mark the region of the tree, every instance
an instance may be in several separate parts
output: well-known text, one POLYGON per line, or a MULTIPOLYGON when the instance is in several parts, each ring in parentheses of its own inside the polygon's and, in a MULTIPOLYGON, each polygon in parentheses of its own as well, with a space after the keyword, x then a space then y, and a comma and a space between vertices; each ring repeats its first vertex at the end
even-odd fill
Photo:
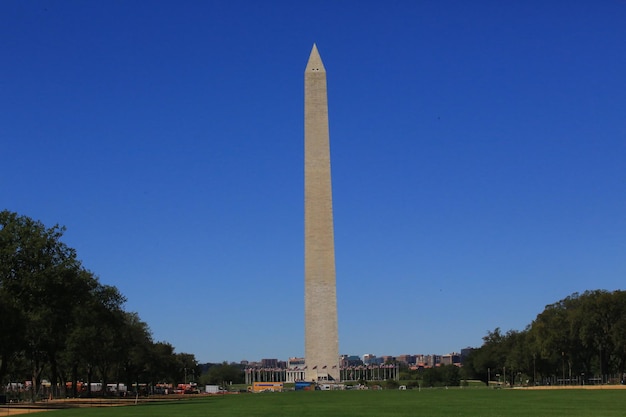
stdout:
POLYGON ((443 365, 438 369, 441 375, 441 381, 444 386, 460 386, 461 381, 460 374, 460 370, 458 366, 452 365, 443 365))
POLYGON ((142 378, 147 378, 150 365, 150 356, 153 345, 152 337, 148 326, 145 322, 141 321, 137 313, 125 313, 124 326, 122 330, 122 335, 121 345, 123 353, 121 362, 119 364, 118 381, 126 381, 127 386, 131 387, 134 383, 138 384, 142 378))
POLYGON ((626 291, 616 291, 612 294, 614 295, 614 300, 618 316, 613 324, 611 336, 611 340, 614 347, 615 367, 618 372, 622 375, 626 374, 626 291))
POLYGON ((597 352, 599 374, 605 375, 610 372, 612 356, 616 348, 613 343, 613 334, 614 336, 613 324, 617 322, 623 317, 624 311, 621 310, 620 306, 613 302, 614 295, 605 291, 594 291, 590 292, 585 292, 580 299, 579 313, 578 317, 580 324, 580 338, 584 347, 591 351, 597 352))
POLYGON ((245 378, 244 372, 240 365, 229 364, 225 362, 224 363, 211 366, 208 370, 206 375, 203 375, 202 381, 208 384, 227 384, 231 383, 236 384, 244 383, 245 378))
POLYGON ((150 360, 148 366, 148 373, 150 382, 155 383, 160 382, 171 383, 173 384, 178 382, 178 378, 181 370, 178 362, 176 359, 173 346, 166 342, 158 342, 153 344, 150 354, 150 360))
POLYGON ((22 323, 23 319, 22 313, 15 304, 14 300, 4 292, 0 290, 0 322, 2 330, 0 333, 0 386, 3 386, 5 381, 4 378, 8 371, 8 364, 13 361, 18 353, 24 345, 24 335, 22 323))
POLYGON ((4 344, 0 351, 3 363, 0 368, 6 368, 6 360, 20 348, 30 362, 32 371, 33 395, 38 392, 40 377, 46 363, 51 363, 55 372, 56 357, 64 342, 68 307, 74 305, 75 297, 81 297, 84 289, 80 263, 77 259, 75 251, 60 241, 65 229, 57 225, 47 229, 41 222, 5 210, 0 213, 0 301, 3 305, 2 309, 7 313, 10 334, 5 337, 15 337, 15 342, 4 344), (14 327, 18 319, 21 329, 14 327))
POLYGON ((422 385, 426 387, 434 387, 439 386, 441 381, 439 373, 437 372, 437 368, 424 368, 421 374, 422 385))
POLYGON ((178 380, 182 380, 185 384, 191 382, 195 382, 195 378, 200 376, 200 368, 198 363, 193 354, 185 353, 176 353, 175 356, 179 368, 181 372, 178 380))
POLYGON ((505 336, 498 327, 494 331, 490 331, 483 338, 483 344, 481 348, 472 351, 466 360, 465 365, 472 368, 474 376, 487 383, 492 373, 494 374, 506 366, 506 352, 504 346, 505 336))

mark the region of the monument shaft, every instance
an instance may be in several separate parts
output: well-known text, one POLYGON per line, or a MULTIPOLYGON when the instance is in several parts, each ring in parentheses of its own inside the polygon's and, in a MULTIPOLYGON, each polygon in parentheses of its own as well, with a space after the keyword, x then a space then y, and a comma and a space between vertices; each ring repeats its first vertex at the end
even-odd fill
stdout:
POLYGON ((307 380, 332 379, 339 381, 339 360, 335 262, 330 156, 327 95, 326 72, 316 46, 314 44, 305 71, 305 241, 305 359, 307 380))

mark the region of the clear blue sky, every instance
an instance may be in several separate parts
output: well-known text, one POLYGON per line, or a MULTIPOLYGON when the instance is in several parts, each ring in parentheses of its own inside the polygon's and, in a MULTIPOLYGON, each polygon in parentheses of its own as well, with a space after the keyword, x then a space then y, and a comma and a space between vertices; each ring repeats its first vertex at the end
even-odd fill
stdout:
POLYGON ((480 344, 488 329, 522 330, 549 304, 587 289, 625 289, 626 270, 626 1, 254 1, 6 1, 0 1, 0 207, 67 228, 65 240, 103 283, 117 286, 128 299, 126 306, 150 325, 155 340, 171 342, 179 352, 194 353, 201 362, 303 356, 303 73, 312 44, 316 41, 328 74, 340 341, 341 354, 445 353, 480 344))

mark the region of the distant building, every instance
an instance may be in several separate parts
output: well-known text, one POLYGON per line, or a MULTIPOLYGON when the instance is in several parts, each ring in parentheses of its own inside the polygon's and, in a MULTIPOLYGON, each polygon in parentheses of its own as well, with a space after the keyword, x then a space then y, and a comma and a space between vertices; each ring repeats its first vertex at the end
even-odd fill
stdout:
POLYGON ((366 365, 378 365, 383 363, 383 359, 381 358, 376 357, 376 355, 372 354, 366 354, 364 355, 363 356, 363 363, 366 365))
POLYGON ((441 362, 441 355, 436 355, 432 354, 434 355, 428 355, 424 356, 424 367, 430 368, 438 366, 441 362))
POLYGON ((440 364, 443 365, 460 365, 461 361, 461 357, 460 354, 456 353, 449 353, 451 354, 443 355, 441 357, 440 364))
POLYGON ((305 365, 305 358, 294 357, 290 357, 288 361, 287 362, 287 368, 290 369, 303 369, 305 365))
POLYGON ((360 366, 364 364, 360 357, 356 355, 342 355, 341 358, 341 366, 345 368, 345 367, 349 367, 360 366))
POLYGON ((362 359, 364 364, 369 364, 371 360, 373 360, 377 356, 373 354, 364 354, 362 359))
POLYGON ((404 354, 396 357, 396 361, 402 363, 409 365, 414 365, 416 362, 416 355, 404 354))
POLYGON ((461 349, 461 363, 462 365, 465 361, 465 360, 471 353, 471 352, 475 349, 471 347, 467 347, 463 349, 461 349))
POLYGON ((287 362, 286 381, 292 383, 305 380, 306 376, 306 369, 305 358, 297 357, 290 357, 287 362))
POLYGON ((264 368, 278 368, 278 359, 262 359, 261 362, 261 366, 264 368))

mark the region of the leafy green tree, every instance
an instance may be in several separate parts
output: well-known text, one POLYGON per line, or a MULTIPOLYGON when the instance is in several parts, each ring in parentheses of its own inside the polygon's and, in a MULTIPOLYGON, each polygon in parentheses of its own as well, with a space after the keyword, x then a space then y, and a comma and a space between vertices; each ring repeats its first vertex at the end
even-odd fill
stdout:
POLYGON ((591 351, 597 352, 598 366, 600 374, 605 375, 609 373, 613 353, 616 347, 613 343, 613 325, 623 317, 624 311, 620 309, 620 306, 613 302, 613 294, 603 291, 594 291, 584 293, 580 300, 579 313, 578 317, 580 321, 580 338, 584 347, 591 351))
POLYGON ((427 387, 435 387, 440 386, 441 382, 441 375, 437 372, 437 368, 426 368, 421 372, 421 376, 422 386, 427 387))
POLYGON ((7 293, 0 290, 0 321, 2 329, 0 332, 0 386, 4 386, 6 382, 5 377, 8 372, 10 363, 15 361, 25 343, 25 335, 23 329, 22 323, 24 319, 21 311, 12 298, 7 293))
POLYGON ((487 382, 491 376, 503 369, 506 365, 506 358, 505 341, 506 335, 502 334, 501 329, 497 328, 492 332, 483 337, 483 343, 482 347, 471 352, 466 361, 466 366, 471 366, 473 369, 473 374, 482 381, 487 382))
POLYGON ((124 327, 122 329, 122 350, 121 361, 118 365, 118 381, 126 381, 126 384, 129 388, 148 377, 148 370, 150 366, 150 356, 153 346, 152 338, 149 327, 145 322, 141 321, 137 313, 125 313, 124 327))
POLYGON ((440 377, 441 383, 445 386, 450 386, 448 387, 456 386, 460 386, 461 382, 460 373, 460 368, 454 365, 442 365, 436 370, 440 373, 440 377))
POLYGON ((611 338, 612 345, 614 346, 614 362, 615 368, 619 374, 624 375, 626 374, 626 291, 615 291, 613 294, 617 312, 617 317, 616 317, 612 327, 611 338))
POLYGON ((156 383, 169 383, 174 384, 179 382, 180 368, 178 361, 176 359, 173 346, 166 342, 157 342, 152 345, 148 367, 148 372, 152 386, 156 383))
POLYGON ((175 356, 180 371, 178 381, 184 381, 184 383, 195 382, 196 377, 199 377, 201 371, 198 363, 193 354, 185 353, 176 353, 175 356))
POLYGON ((227 383, 239 384, 244 383, 245 379, 244 372, 240 365, 224 363, 211 366, 205 375, 203 375, 202 381, 208 384, 222 384, 227 383))
POLYGON ((94 372, 96 370, 104 388, 108 382, 111 372, 115 365, 121 361, 123 352, 123 331, 126 317, 122 307, 125 299, 115 287, 98 284, 92 289, 91 297, 78 317, 78 324, 71 336, 71 344, 76 355, 77 361, 82 363, 87 370, 88 391, 93 380, 94 372))
MULTIPOLYGON (((30 362, 32 372, 33 394, 37 394, 42 371, 46 364, 52 364, 52 373, 56 373, 56 357, 63 345, 67 327, 68 307, 73 305, 76 297, 80 298, 83 293, 80 262, 76 258, 75 251, 60 241, 65 229, 57 225, 47 229, 41 222, 4 210, 0 215, 0 298, 11 321, 15 320, 15 312, 18 308, 22 315, 18 319, 22 328, 15 336, 15 340, 21 342, 24 355, 30 362)), ((10 355, 11 343, 0 350, 5 350, 3 356, 10 355)), ((13 349, 19 347, 13 343, 13 349)))
POLYGON ((417 371, 412 371, 408 369, 404 370, 401 370, 399 374, 399 379, 403 381, 407 381, 416 379, 417 375, 417 371))

